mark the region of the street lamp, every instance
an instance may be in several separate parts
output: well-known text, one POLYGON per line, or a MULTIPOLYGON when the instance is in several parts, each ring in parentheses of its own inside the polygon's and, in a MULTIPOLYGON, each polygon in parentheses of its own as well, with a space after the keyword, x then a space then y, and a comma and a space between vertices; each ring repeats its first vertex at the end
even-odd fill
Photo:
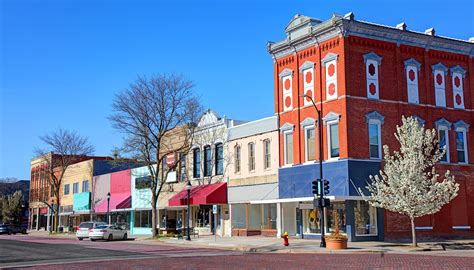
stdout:
POLYGON ((191 240, 190 235, 190 193, 192 186, 190 181, 188 181, 188 182, 185 187, 185 188, 187 192, 187 235, 186 240, 190 241, 191 240))
POLYGON ((320 247, 326 247, 324 221, 325 223, 324 216, 324 209, 323 202, 324 198, 323 197, 324 195, 322 190, 323 174, 323 167, 322 162, 323 158, 322 143, 322 129, 321 116, 321 112, 317 107, 312 97, 302 93, 301 97, 309 99, 312 103, 313 106, 317 112, 318 120, 317 118, 318 124, 318 134, 319 138, 318 142, 319 148, 319 166, 320 174, 319 178, 321 182, 321 185, 319 197, 319 205, 321 221, 320 224, 322 225, 320 226, 321 232, 321 240, 320 247))
POLYGON ((109 206, 110 208, 110 200, 111 196, 110 192, 108 192, 107 197, 107 218, 109 226, 111 223, 110 217, 110 213, 109 210, 110 212, 109 206))

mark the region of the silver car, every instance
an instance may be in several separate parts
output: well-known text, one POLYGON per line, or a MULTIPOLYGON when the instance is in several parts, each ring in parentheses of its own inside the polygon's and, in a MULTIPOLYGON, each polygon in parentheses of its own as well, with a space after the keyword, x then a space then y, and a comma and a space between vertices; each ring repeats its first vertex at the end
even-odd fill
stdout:
POLYGON ((109 241, 114 240, 126 240, 127 238, 127 230, 118 226, 114 225, 104 225, 102 226, 98 226, 94 228, 89 231, 89 237, 91 241, 100 240, 100 239, 109 241))
POLYGON ((78 240, 82 240, 89 237, 89 231, 99 226, 108 225, 104 222, 82 222, 77 228, 76 233, 76 238, 77 236, 78 240))

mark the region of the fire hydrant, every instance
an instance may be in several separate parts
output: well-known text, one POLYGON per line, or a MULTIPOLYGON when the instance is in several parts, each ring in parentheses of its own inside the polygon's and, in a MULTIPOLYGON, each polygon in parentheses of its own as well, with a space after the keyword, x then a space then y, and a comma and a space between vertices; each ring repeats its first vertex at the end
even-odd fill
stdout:
POLYGON ((289 246, 289 240, 288 233, 286 232, 280 237, 283 238, 284 242, 283 241, 284 246, 289 246))

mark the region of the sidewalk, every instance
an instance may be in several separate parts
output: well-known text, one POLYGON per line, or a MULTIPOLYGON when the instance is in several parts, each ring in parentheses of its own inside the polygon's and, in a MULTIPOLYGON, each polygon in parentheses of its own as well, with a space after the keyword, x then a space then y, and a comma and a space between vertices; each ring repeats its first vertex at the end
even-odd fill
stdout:
MULTIPOLYGON (((474 257, 474 239, 437 241, 435 242, 425 242, 419 243, 419 248, 412 248, 409 243, 378 242, 374 241, 366 242, 348 242, 348 249, 332 251, 319 247, 321 241, 313 239, 297 239, 291 238, 289 247, 284 247, 282 239, 276 238, 256 236, 246 237, 220 237, 208 236, 192 237, 191 241, 169 237, 164 237, 156 239, 152 239, 150 235, 131 235, 130 238, 135 240, 128 243, 151 245, 167 244, 171 245, 201 248, 212 248, 233 250, 245 252, 262 253, 272 252, 275 253, 345 253, 349 254, 366 253, 378 253, 382 255, 387 253, 400 254, 410 254, 448 256, 453 256, 474 257)), ((37 237, 71 239, 76 239, 75 234, 71 233, 51 234, 46 231, 28 231, 29 236, 37 237)))
POLYGON ((289 253, 382 253, 380 254, 391 253, 418 254, 429 255, 466 256, 474 257, 474 239, 427 242, 420 243, 418 248, 412 248, 409 243, 401 243, 379 242, 372 241, 370 242, 348 242, 348 249, 333 251, 318 247, 321 241, 312 239, 290 239, 290 244, 287 248, 283 244, 283 240, 279 238, 274 238, 254 236, 248 237, 226 237, 202 236, 198 238, 194 238, 190 241, 174 238, 160 238, 158 241, 169 244, 202 247, 208 247, 229 249, 247 252, 266 252, 289 253))

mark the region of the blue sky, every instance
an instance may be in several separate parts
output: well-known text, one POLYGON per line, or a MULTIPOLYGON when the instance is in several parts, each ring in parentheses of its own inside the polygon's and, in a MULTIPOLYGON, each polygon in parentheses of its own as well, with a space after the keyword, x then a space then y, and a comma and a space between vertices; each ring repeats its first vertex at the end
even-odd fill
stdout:
POLYGON ((251 120, 273 115, 273 70, 272 61, 266 50, 266 41, 277 41, 284 38, 283 29, 296 12, 325 20, 335 13, 355 12, 356 19, 394 26, 404 20, 411 30, 421 31, 434 26, 437 34, 466 40, 474 35, 473 1, 337 1, 124 1, 36 1, 2 0, 0 4, 0 177, 29 178, 29 163, 35 148, 41 146, 38 137, 59 127, 75 130, 88 137, 95 146, 97 155, 109 155, 112 148, 121 144, 121 135, 114 130, 107 119, 114 94, 124 89, 139 76, 172 71, 182 73, 196 83, 196 90, 201 97, 204 106, 235 119, 251 120))

